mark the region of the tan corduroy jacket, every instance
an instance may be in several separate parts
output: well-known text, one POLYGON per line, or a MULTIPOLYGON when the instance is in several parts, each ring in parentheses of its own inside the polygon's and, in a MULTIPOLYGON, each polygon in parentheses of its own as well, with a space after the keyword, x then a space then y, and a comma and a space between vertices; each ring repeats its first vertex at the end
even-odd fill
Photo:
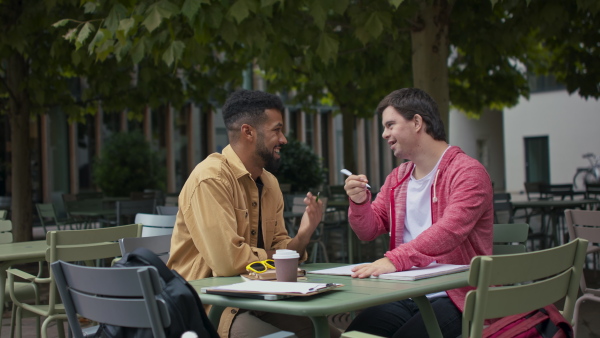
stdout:
MULTIPOLYGON (((192 280, 215 276, 235 276, 246 272, 245 268, 248 263, 268 258, 265 250, 257 248, 259 207, 258 190, 255 182, 231 146, 226 146, 221 154, 213 153, 195 167, 185 184, 179 196, 179 209, 172 237, 170 256, 168 266, 175 270, 187 280, 192 280)), ((264 185, 261 198, 262 216, 262 229, 265 248, 272 250, 286 248, 291 239, 286 230, 283 217, 283 198, 277 179, 264 169, 261 178, 264 185)), ((238 308, 227 308, 223 313, 218 330, 220 337, 228 337, 232 321, 238 312, 238 308)), ((306 259, 306 253, 302 253, 301 261, 306 259)))

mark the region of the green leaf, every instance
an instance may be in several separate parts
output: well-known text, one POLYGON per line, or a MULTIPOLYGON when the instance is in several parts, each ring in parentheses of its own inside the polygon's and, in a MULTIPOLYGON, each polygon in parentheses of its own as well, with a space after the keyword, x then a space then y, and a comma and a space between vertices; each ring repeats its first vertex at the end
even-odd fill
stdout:
POLYGON ((77 37, 76 42, 79 46, 77 49, 82 45, 89 36, 92 30, 94 30, 94 26, 89 22, 87 22, 81 29, 77 37))
POLYGON ((182 14, 188 18, 189 22, 193 22, 196 15, 201 5, 202 1, 200 0, 185 0, 181 10, 182 14))
POLYGON ((86 3, 85 3, 83 7, 84 7, 84 13, 91 13, 95 12, 97 5, 95 2, 88 2, 86 3))
POLYGON ((374 39, 378 38, 379 36, 383 31, 383 25, 381 21, 377 12, 373 12, 369 17, 369 18, 365 24, 365 28, 374 39))
POLYGON ((111 32, 115 32, 118 29, 120 22, 121 19, 127 16, 127 10, 124 6, 119 3, 118 3, 112 7, 105 21, 105 27, 111 31, 111 32))
POLYGON ((176 15, 180 13, 180 8, 176 5, 166 0, 161 0, 157 5, 158 10, 160 11, 162 16, 167 19, 174 15, 176 15))
POLYGON ((133 27, 135 23, 135 19, 133 18, 125 18, 127 19, 122 19, 119 23, 117 31, 123 31, 123 33, 126 37, 131 28, 133 27))
POLYGON ((349 0, 335 0, 331 2, 331 5, 334 12, 340 15, 343 15, 348 7, 349 5, 349 0))
POLYGON ((261 7, 265 7, 270 6, 278 2, 284 3, 283 2, 283 0, 261 0, 261 7))
POLYGON ((231 7, 228 14, 234 18, 237 22, 238 24, 248 17, 249 13, 249 7, 246 0, 237 0, 231 7))
POLYGON ((389 0, 392 5, 397 9, 399 6, 400 5, 405 1, 403 0, 389 0))
POLYGON ((104 38, 104 33, 102 29, 99 29, 96 33, 94 37, 90 43, 88 47, 88 51, 90 55, 93 53, 95 47, 99 45, 100 45, 100 43, 104 38))
POLYGON ((335 62, 337 55, 339 47, 339 41, 334 37, 328 34, 323 33, 321 36, 318 47, 317 46, 316 52, 322 61, 326 64, 331 60, 335 62))
POLYGON ((162 17, 157 7, 158 6, 153 6, 145 20, 141 24, 146 27, 146 29, 150 32, 154 31, 160 24, 162 20, 162 17))
POLYGON ((78 30, 78 28, 72 28, 64 35, 62 36, 67 40, 72 41, 75 37, 78 30))
POLYGON ((312 3, 309 11, 312 16, 316 26, 320 29, 323 30, 325 24, 326 18, 326 12, 324 8, 322 6, 321 0, 314 0, 312 3))
POLYGON ((162 56, 163 61, 169 66, 171 66, 175 61, 179 61, 181 58, 181 56, 185 47, 184 43, 180 41, 173 41, 173 42, 165 51, 162 56))
POLYGON ((54 27, 60 27, 65 25, 71 20, 69 19, 63 19, 57 22, 52 25, 54 27))
POLYGON ((145 38, 140 38, 142 39, 138 40, 136 46, 135 44, 131 51, 132 63, 137 64, 143 59, 145 50, 144 41, 145 43, 145 38))
POLYGON ((237 27, 233 23, 229 22, 226 21, 222 26, 220 30, 220 34, 225 41, 226 42, 231 46, 237 41, 238 36, 238 32, 237 27))

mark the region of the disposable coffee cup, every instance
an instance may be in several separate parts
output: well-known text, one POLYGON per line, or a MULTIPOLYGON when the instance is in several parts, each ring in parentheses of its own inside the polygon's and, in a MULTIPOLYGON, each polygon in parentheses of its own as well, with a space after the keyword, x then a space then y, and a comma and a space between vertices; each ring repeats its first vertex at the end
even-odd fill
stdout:
POLYGON ((280 249, 272 256, 275 262, 276 274, 277 281, 284 282, 297 282, 297 274, 299 258, 299 254, 293 250, 284 249, 280 249))

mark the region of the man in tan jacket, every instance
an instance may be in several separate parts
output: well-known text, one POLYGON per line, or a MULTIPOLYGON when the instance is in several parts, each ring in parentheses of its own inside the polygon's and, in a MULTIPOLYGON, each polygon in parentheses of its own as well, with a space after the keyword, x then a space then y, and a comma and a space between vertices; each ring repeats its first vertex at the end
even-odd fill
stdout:
MULTIPOLYGON (((271 172, 277 170, 280 159, 280 148, 288 142, 283 133, 282 113, 285 109, 278 96, 258 91, 239 90, 233 93, 224 104, 222 111, 230 144, 220 153, 214 153, 198 164, 187 180, 179 196, 179 209, 172 237, 170 257, 167 265, 188 280, 217 276, 233 276, 246 273, 246 264, 271 258, 277 249, 292 249, 300 253, 302 261, 306 259, 306 248, 312 234, 322 218, 322 204, 309 192, 305 198, 306 208, 296 236, 290 239, 286 230, 283 217, 283 197, 277 180, 271 172)), ((218 330, 221 337, 258 337, 282 330, 292 331, 299 337, 312 337, 313 327, 309 318, 231 308, 227 308, 223 313, 218 330)), ((340 334, 332 327, 333 336, 340 334)))

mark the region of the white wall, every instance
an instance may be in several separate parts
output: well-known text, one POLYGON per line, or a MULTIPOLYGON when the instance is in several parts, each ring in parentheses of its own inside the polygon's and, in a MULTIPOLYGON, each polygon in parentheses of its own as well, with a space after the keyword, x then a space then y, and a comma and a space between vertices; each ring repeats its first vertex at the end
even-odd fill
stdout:
POLYGON ((486 168, 494 184, 495 191, 501 191, 505 190, 505 185, 503 143, 502 113, 495 111, 485 111, 479 119, 469 118, 461 112, 451 109, 449 119, 450 128, 449 135, 449 144, 458 146, 468 155, 480 161, 486 168), (481 143, 478 147, 478 139, 481 143))
POLYGON ((506 168, 506 177, 507 191, 515 192, 522 191, 525 180, 525 162, 524 137, 543 136, 548 136, 549 141, 550 169, 550 179, 552 184, 571 183, 577 167, 588 167, 588 161, 582 158, 582 154, 590 152, 600 155, 600 101, 592 99, 586 100, 576 94, 570 95, 565 91, 553 91, 536 94, 532 94, 529 100, 522 98, 517 106, 504 111, 504 144, 506 168))

